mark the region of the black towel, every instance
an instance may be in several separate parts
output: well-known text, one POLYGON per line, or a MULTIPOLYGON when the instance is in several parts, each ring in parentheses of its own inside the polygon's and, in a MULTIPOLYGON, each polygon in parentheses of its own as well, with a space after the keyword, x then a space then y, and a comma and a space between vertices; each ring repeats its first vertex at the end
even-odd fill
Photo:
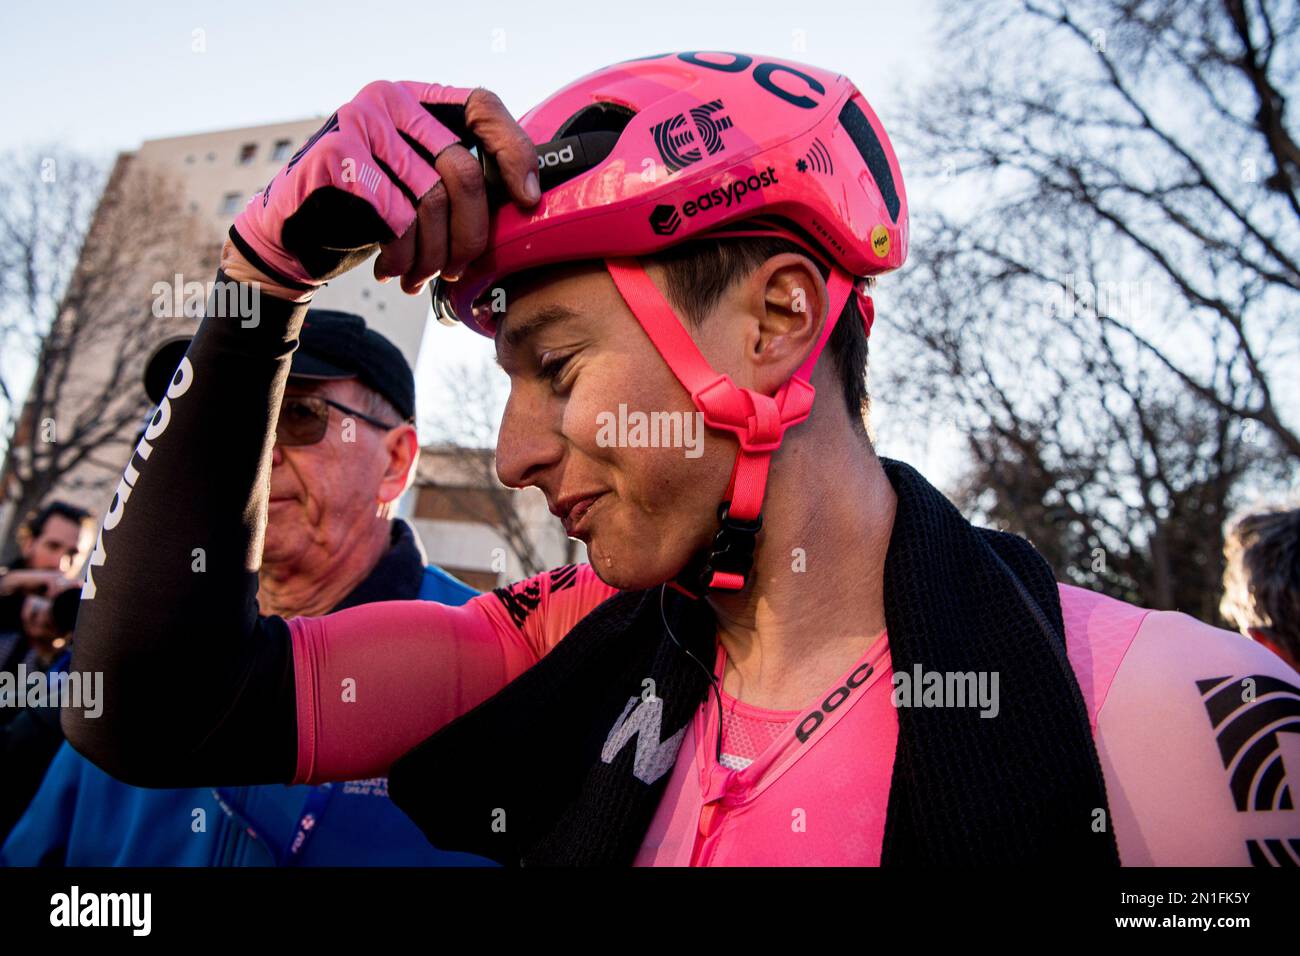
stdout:
MULTIPOLYGON (((1000 713, 982 719, 977 708, 899 707, 899 736, 887 813, 882 860, 885 865, 1053 863, 1118 864, 1103 780, 1080 690, 1068 663, 1057 586, 1048 564, 1020 537, 972 527, 943 496, 907 465, 882 459, 899 501, 885 567, 885 609, 893 670, 998 672, 1000 713)), ((511 865, 627 865, 634 859, 659 803, 684 729, 710 688, 707 675, 665 632, 661 607, 680 645, 709 666, 714 660, 715 622, 706 602, 690 600, 670 588, 614 595, 582 620, 544 659, 488 701, 445 727, 399 760, 389 774, 390 795, 438 847, 477 853, 511 865), (617 750, 611 732, 624 723, 626 743, 617 750)))

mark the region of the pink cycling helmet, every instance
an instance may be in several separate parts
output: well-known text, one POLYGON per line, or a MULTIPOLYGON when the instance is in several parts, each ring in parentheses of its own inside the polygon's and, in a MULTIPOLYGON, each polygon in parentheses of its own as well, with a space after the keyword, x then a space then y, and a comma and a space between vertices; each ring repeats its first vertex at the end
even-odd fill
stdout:
MULTIPOLYGON (((712 427, 732 431, 741 445, 712 551, 697 558, 676 583, 691 594, 744 587, 758 531, 768 464, 786 429, 808 417, 814 394, 808 378, 850 294, 856 295, 869 332, 874 309, 859 280, 897 269, 906 259, 908 236, 907 201, 897 159, 879 119, 849 78, 829 71, 783 60, 737 53, 696 51, 652 56, 598 70, 554 93, 520 119, 521 127, 539 147, 542 201, 530 212, 504 201, 493 208, 489 249, 454 282, 434 281, 434 313, 444 322, 461 321, 482 334, 494 336, 500 299, 486 294, 511 274, 545 265, 602 258, 626 303, 712 427), (799 372, 772 397, 741 388, 709 368, 671 308, 634 258, 694 239, 775 234, 797 242, 829 269, 830 312, 820 340, 799 372)), ((486 162, 490 189, 495 170, 486 162)))

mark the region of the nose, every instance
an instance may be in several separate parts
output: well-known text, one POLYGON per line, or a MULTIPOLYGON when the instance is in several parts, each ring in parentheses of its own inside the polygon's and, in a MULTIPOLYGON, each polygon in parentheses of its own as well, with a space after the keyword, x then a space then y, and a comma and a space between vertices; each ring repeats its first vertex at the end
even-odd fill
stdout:
POLYGON ((273 445, 272 464, 273 467, 277 467, 283 463, 284 454, 280 444, 277 442, 273 445))
POLYGON ((512 387, 503 415, 498 435, 496 459, 497 474, 502 483, 509 487, 520 488, 538 484, 540 475, 560 461, 564 453, 564 442, 551 417, 550 402, 512 387))

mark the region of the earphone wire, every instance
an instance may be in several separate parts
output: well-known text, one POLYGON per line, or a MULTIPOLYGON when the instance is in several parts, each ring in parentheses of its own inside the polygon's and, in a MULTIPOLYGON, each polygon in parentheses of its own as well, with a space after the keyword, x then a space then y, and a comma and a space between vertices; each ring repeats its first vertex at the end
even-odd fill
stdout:
POLYGON ((720 681, 711 668, 706 665, 679 641, 668 622, 666 615, 665 600, 667 584, 661 585, 660 602, 661 619, 664 627, 673 643, 703 670, 707 675, 718 706, 718 727, 715 751, 716 760, 721 766, 722 760, 722 730, 723 708, 720 691, 720 681))

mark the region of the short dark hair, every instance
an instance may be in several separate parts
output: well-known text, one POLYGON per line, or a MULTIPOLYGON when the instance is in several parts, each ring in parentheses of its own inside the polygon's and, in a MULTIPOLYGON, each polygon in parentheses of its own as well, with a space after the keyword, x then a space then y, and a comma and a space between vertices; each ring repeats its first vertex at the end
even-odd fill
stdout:
POLYGON ((78 524, 87 524, 93 521, 94 516, 91 511, 60 500, 53 500, 28 515, 24 523, 24 531, 31 541, 42 536, 46 524, 51 517, 59 516, 78 524))
MULTIPOLYGON (((792 241, 780 238, 745 237, 741 238, 686 241, 647 257, 663 266, 666 272, 669 299, 688 321, 698 327, 730 286, 774 256, 785 253, 808 255, 807 251, 792 241)), ((854 295, 850 296, 829 339, 826 349, 833 358, 841 383, 841 392, 852 421, 865 434, 865 420, 870 408, 866 372, 869 354, 866 329, 854 295)), ((824 266, 817 264, 825 279, 827 273, 824 266)))
POLYGON ((1300 659, 1300 509, 1250 513, 1235 523, 1228 534, 1225 546, 1224 592, 1220 612, 1240 630, 1253 628, 1265 630, 1296 659, 1300 659))

